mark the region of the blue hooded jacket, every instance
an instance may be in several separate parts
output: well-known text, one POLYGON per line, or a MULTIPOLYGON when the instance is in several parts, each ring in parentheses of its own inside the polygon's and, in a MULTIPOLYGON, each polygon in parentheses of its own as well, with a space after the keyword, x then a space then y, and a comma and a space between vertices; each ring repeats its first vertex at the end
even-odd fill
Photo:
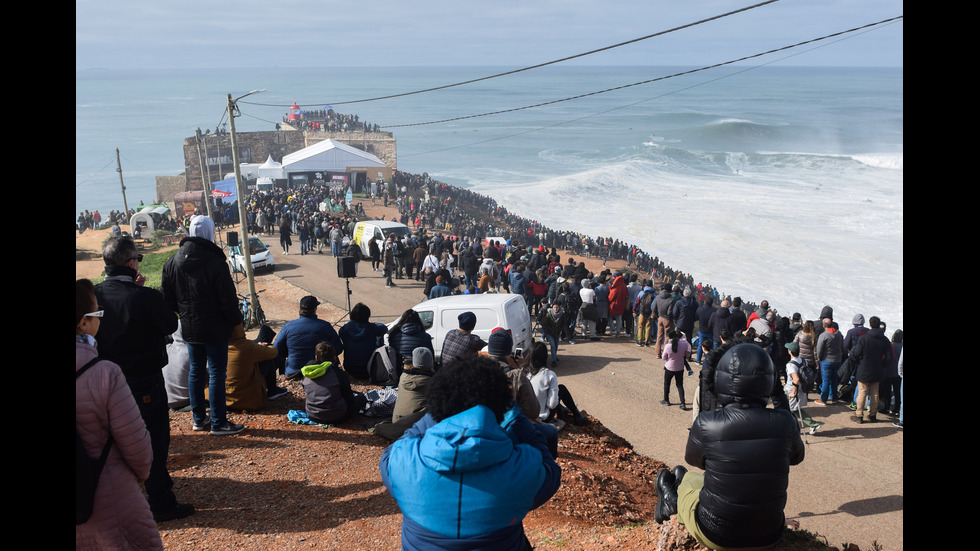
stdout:
POLYGON ((509 409, 500 425, 489 408, 479 405, 438 423, 428 414, 384 451, 380 464, 381 477, 390 494, 396 499, 403 514, 402 549, 486 549, 503 550, 524 548, 523 517, 549 499, 560 486, 561 470, 548 450, 543 436, 517 408, 509 409))

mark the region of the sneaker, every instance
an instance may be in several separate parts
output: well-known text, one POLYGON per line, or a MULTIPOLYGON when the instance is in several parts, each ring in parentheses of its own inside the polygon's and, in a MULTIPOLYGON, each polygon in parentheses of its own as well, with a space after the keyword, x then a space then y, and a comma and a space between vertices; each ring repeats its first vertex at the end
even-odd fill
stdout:
POLYGON ((289 394, 289 391, 284 388, 277 386, 268 392, 268 400, 274 400, 289 394))
POLYGON ((192 429, 194 431, 203 431, 210 430, 211 418, 209 414, 206 414, 204 421, 200 424, 194 422, 192 429))
POLYGON ((822 425, 817 425, 810 428, 809 433, 810 435, 814 435, 822 425))
POLYGON ((903 428, 903 423, 899 421, 897 421, 893 423, 893 427, 894 426, 898 428, 903 428))
POLYGON ((568 344, 572 345, 576 344, 575 340, 571 339, 569 339, 568 342, 568 344))
POLYGON ((857 409, 857 405, 852 403, 847 406, 849 410, 854 411, 858 410, 857 409))
POLYGON ((195 513, 195 509, 192 504, 184 503, 179 503, 171 510, 157 513, 153 513, 154 521, 158 523, 184 518, 192 515, 195 513))
POLYGON ((661 400, 660 403, 662 405, 670 406, 671 405, 669 401, 667 400, 661 400))
POLYGON ((555 419, 550 422, 557 430, 561 430, 566 424, 563 420, 559 419, 555 419))
POLYGON ((812 402, 815 404, 821 406, 825 406, 828 404, 823 401, 819 399, 817 399, 812 402))
POLYGON ((219 436, 232 435, 240 433, 244 430, 244 425, 227 422, 219 426, 212 427, 210 433, 212 435, 219 436))

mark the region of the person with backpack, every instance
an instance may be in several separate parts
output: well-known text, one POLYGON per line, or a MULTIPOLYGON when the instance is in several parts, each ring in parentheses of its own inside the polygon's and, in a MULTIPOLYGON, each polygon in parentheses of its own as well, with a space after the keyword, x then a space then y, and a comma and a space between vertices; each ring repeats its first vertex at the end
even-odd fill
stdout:
POLYGON ((653 305, 656 295, 650 280, 645 280, 643 288, 634 307, 634 311, 638 316, 636 332, 636 340, 637 346, 644 347, 648 347, 650 343, 653 326, 653 305))
POLYGON ((784 345, 790 355, 791 359, 786 365, 786 375, 787 381, 784 389, 789 400, 789 407, 792 412, 797 412, 804 427, 809 427, 809 434, 814 435, 823 424, 815 421, 808 413, 803 410, 807 403, 807 390, 813 381, 815 368, 809 365, 800 355, 800 345, 796 342, 789 342, 784 345))
POLYGON ((153 455, 151 440, 133 395, 119 366, 98 356, 95 337, 99 329, 103 312, 98 306, 91 281, 82 278, 76 282, 76 549, 163 549, 161 538, 148 502, 143 496, 140 484, 149 476, 153 455), (92 457, 100 458, 101 466, 92 457))

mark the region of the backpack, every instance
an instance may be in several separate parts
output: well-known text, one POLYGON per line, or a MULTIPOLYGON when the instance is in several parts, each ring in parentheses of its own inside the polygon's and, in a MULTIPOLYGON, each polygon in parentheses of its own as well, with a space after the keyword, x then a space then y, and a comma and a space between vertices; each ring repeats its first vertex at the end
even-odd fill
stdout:
POLYGON ((317 225, 315 229, 315 234, 316 238, 321 239, 323 238, 323 231, 322 226, 318 225, 317 225))
POLYGON ((808 362, 804 359, 800 357, 801 363, 798 368, 798 374, 800 378, 800 389, 804 392, 808 392, 812 391, 814 383, 815 383, 817 374, 815 366, 810 366, 808 362))
POLYGON ((653 308, 652 307, 654 301, 655 293, 649 292, 644 292, 642 297, 639 302, 639 312, 643 315, 648 317, 652 315, 653 308))
POLYGON ((367 368, 369 378, 373 384, 384 386, 397 386, 399 375, 395 367, 397 359, 396 349, 387 344, 377 348, 370 358, 367 368))
MULTIPOLYGON (((95 495, 99 479, 111 447, 113 439, 111 432, 98 460, 88 457, 76 425, 76 526, 86 523, 90 518, 93 512, 95 495)), ((96 357, 76 372, 76 379, 102 358, 96 357)))

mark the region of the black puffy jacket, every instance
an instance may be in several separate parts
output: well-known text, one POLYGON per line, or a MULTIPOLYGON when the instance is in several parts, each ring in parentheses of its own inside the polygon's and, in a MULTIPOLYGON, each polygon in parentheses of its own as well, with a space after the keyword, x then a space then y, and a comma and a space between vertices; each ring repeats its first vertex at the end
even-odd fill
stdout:
POLYGON ((724 547, 747 547, 772 545, 781 537, 785 521, 783 511, 787 497, 789 466, 799 464, 804 458, 804 448, 797 421, 789 411, 765 408, 773 384, 774 370, 768 355, 760 348, 752 344, 738 344, 723 354, 715 369, 715 389, 721 409, 700 413, 691 428, 685 458, 692 466, 704 469, 704 483, 696 513, 696 524, 712 542, 724 547))

